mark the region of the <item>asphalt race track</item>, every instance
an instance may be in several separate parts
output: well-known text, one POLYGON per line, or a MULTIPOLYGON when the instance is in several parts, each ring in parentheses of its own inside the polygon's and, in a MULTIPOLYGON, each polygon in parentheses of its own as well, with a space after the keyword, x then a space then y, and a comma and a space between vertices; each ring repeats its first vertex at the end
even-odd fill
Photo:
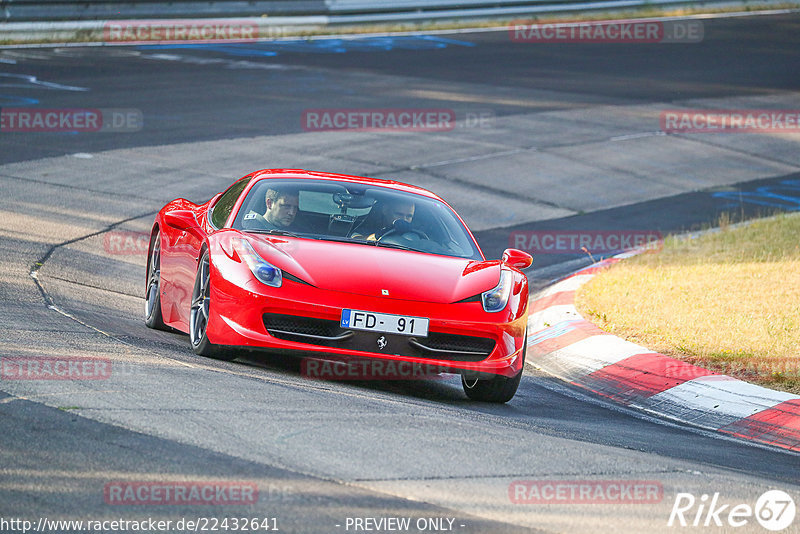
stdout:
MULTIPOLYGON (((189 531, 186 520, 259 519, 259 528, 301 533, 390 532, 389 524, 364 519, 410 518, 405 532, 765 532, 753 516, 741 527, 719 527, 699 507, 715 498, 729 510, 740 503, 753 507, 765 491, 780 488, 800 503, 800 456, 724 438, 609 405, 533 368, 527 369, 517 396, 503 407, 467 402, 456 376, 426 381, 350 382, 305 379, 296 360, 250 354, 228 363, 193 356, 186 336, 146 329, 142 320, 145 253, 139 239, 163 204, 178 196, 201 202, 256 168, 304 168, 396 179, 428 187, 450 201, 472 228, 488 256, 495 257, 526 232, 586 230, 676 232, 711 225, 724 210, 744 217, 800 209, 800 139, 797 134, 664 134, 658 114, 673 109, 800 109, 800 18, 796 12, 775 15, 702 19, 705 37, 701 43, 654 44, 612 43, 513 43, 506 31, 194 46, 57 47, 0 49, 0 108, 99 109, 118 121, 107 131, 14 132, 4 123, 0 136, 0 248, 0 357, 92 357, 108 361, 112 372, 102 380, 0 380, 0 532, 23 532, 19 518, 54 533, 79 529, 38 525, 40 519, 173 521, 169 531, 189 531), (454 128, 424 132, 313 131, 303 117, 309 110, 446 109, 456 117, 454 128), (508 490, 519 480, 569 484, 578 481, 639 483, 659 488, 656 500, 631 503, 612 498, 588 504, 567 500, 517 505, 508 490), (132 483, 171 485, 202 483, 258 489, 253 501, 170 503, 115 501, 113 489, 132 483), (693 494, 698 503, 684 516, 697 527, 667 526, 678 494, 693 494)), ((537 288, 587 260, 585 252, 536 253, 531 279, 537 288)), ((800 518, 784 532, 800 532, 800 518)))

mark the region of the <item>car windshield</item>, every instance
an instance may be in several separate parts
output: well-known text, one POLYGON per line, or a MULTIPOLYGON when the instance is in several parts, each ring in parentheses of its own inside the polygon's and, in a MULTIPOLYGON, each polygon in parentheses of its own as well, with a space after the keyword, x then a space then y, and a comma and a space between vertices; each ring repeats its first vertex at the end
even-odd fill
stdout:
POLYGON ((298 237, 403 249, 454 257, 482 260, 481 255, 469 233, 450 207, 438 200, 424 196, 379 186, 320 180, 261 180, 251 188, 237 214, 232 227, 243 231, 294 236, 298 237))

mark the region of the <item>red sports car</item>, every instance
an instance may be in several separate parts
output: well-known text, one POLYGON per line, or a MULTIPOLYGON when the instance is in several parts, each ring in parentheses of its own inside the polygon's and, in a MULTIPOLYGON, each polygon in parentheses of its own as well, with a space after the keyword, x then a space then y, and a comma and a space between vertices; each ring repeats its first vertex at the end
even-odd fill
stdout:
POLYGON ((234 359, 239 348, 279 351, 286 350, 322 358, 354 358, 430 366, 446 372, 459 373, 469 399, 504 403, 513 397, 520 381, 525 357, 528 308, 528 281, 522 270, 532 265, 532 256, 515 249, 506 250, 501 261, 487 261, 468 228, 450 206, 428 190, 392 181, 301 170, 262 170, 247 175, 204 204, 198 205, 181 198, 168 203, 156 216, 150 239, 146 285, 146 325, 152 328, 175 329, 189 334, 193 352, 221 359, 234 359))

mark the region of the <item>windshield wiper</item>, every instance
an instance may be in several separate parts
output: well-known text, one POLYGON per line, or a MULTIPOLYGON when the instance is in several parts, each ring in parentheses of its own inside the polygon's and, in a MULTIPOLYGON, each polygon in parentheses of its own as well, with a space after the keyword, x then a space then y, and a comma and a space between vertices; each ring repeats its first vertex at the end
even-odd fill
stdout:
POLYGON ((417 250, 406 246, 392 243, 380 243, 373 240, 369 240, 336 236, 321 236, 317 237, 307 236, 313 239, 336 242, 360 244, 371 246, 380 246, 388 248, 393 248, 405 250, 417 251, 417 250))
POLYGON ((347 237, 335 236, 322 235, 313 237, 309 236, 313 239, 327 241, 339 242, 348 243, 362 243, 362 241, 347 237))
POLYGON ((269 230, 261 229, 248 229, 244 231, 252 233, 266 234, 273 235, 285 236, 296 237, 301 237, 296 234, 285 230, 273 229, 269 230))
MULTIPOLYGON (((407 246, 391 243, 377 242, 373 240, 366 240, 354 238, 336 236, 304 235, 303 238, 326 241, 360 244, 405 250, 421 252, 419 250, 407 246)), ((271 230, 259 229, 248 229, 247 232, 263 234, 296 237, 302 237, 286 230, 273 229, 271 230)))
POLYGON ((398 244, 392 243, 387 243, 375 241, 374 244, 375 246, 405 250, 421 252, 419 250, 414 248, 398 244))

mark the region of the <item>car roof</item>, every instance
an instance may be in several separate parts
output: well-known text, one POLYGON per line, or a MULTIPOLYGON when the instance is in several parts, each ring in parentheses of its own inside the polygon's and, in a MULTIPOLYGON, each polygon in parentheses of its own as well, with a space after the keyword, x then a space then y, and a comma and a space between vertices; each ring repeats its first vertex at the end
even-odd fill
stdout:
POLYGON ((423 188, 396 181, 343 174, 315 171, 311 171, 300 169, 263 169, 250 174, 256 182, 262 179, 313 179, 331 181, 340 181, 385 187, 394 190, 412 193, 443 201, 439 196, 423 188))

